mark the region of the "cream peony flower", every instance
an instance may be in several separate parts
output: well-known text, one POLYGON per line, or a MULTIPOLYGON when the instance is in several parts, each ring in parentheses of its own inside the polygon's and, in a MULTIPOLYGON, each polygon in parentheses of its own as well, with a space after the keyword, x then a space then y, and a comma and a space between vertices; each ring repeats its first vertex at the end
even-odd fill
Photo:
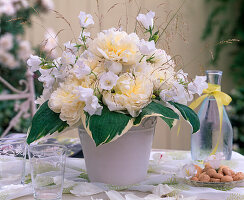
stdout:
POLYGON ((126 73, 122 75, 121 75, 118 80, 116 86, 114 87, 115 93, 108 92, 104 92, 103 95, 103 101, 108 107, 110 111, 127 110, 132 117, 134 117, 138 116, 141 111, 141 109, 147 105, 151 102, 151 98, 153 91, 153 84, 149 79, 142 75, 136 74, 134 77, 132 74, 126 73))
POLYGON ((114 72, 112 73, 118 74, 123 71, 122 70, 123 67, 121 63, 119 63, 111 61, 105 61, 104 66, 105 64, 105 66, 108 70, 109 71, 114 72))
POLYGON ((138 49, 137 44, 139 43, 139 39, 137 35, 135 33, 127 34, 126 32, 113 29, 109 29, 109 30, 98 33, 97 38, 96 38, 89 43, 89 49, 92 53, 100 58, 104 58, 111 61, 118 62, 122 64, 131 65, 136 63, 137 59, 138 49))
POLYGON ((84 106, 85 106, 84 102, 80 101, 78 96, 77 95, 73 93, 74 87, 74 85, 65 83, 64 84, 60 84, 60 87, 51 94, 48 104, 49 104, 50 109, 57 113, 60 113, 60 119, 64 121, 67 121, 70 127, 80 121, 84 106))

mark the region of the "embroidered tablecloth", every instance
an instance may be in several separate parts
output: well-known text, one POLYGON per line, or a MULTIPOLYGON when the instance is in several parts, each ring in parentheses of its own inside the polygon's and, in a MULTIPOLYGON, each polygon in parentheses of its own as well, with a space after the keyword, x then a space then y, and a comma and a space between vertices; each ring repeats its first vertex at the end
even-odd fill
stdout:
MULTIPOLYGON (((86 171, 84 159, 72 158, 67 158, 66 164, 64 185, 63 196, 63 200, 86 199, 133 200, 155 200, 166 199, 170 200, 177 199, 185 199, 190 200, 197 199, 234 200, 244 199, 244 183, 242 182, 233 188, 228 186, 226 187, 196 187, 190 184, 184 177, 185 176, 184 167, 192 163, 190 153, 189 151, 175 151, 153 150, 151 154, 147 178, 143 181, 137 184, 120 187, 122 186, 109 185, 101 183, 90 183, 86 171)), ((23 185, 16 185, 8 186, 0 190, 0 200, 8 200, 12 199, 25 200, 33 199, 31 183, 21 186, 23 185)), ((243 156, 233 151, 232 160, 228 161, 223 161, 224 164, 239 172, 239 171, 244 172, 244 156, 243 156)), ((29 167, 27 162, 27 170, 26 183, 30 182, 29 167)), ((55 185, 55 180, 53 182, 55 185)))

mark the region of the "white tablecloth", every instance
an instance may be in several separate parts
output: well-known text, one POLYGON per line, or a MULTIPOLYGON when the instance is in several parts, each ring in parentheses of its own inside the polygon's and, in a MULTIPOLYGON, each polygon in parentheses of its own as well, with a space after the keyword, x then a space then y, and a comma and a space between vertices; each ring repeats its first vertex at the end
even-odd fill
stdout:
MULTIPOLYGON (((186 151, 175 151, 153 150, 151 154, 148 176, 145 181, 128 187, 120 187, 108 185, 100 183, 88 183, 86 178, 87 178, 84 159, 71 158, 67 158, 65 176, 64 193, 70 193, 68 194, 63 194, 63 200, 84 199, 108 199, 112 200, 115 199, 119 200, 118 197, 114 198, 110 198, 106 195, 105 191, 117 190, 122 195, 121 199, 129 199, 142 200, 145 196, 149 195, 146 199, 155 199, 155 196, 151 196, 149 194, 159 195, 163 194, 167 194, 167 191, 170 187, 169 199, 171 200, 179 198, 194 199, 235 200, 244 199, 244 183, 239 184, 238 187, 232 188, 219 188, 195 187, 186 183, 184 179, 180 177, 183 166, 192 162, 191 161, 190 152, 186 151), (136 199, 135 196, 127 196, 132 193, 139 197, 136 199), (156 159, 160 155, 160 161, 156 159), (79 198, 73 194, 80 195, 79 198)), ((31 185, 27 185, 22 188, 15 188, 8 190, 0 190, 0 200, 16 199, 17 196, 28 194, 28 195, 17 198, 19 200, 26 200, 33 199, 31 185)), ((233 151, 232 160, 228 161, 224 161, 224 164, 239 172, 240 171, 244 172, 244 156, 243 156, 233 151)))

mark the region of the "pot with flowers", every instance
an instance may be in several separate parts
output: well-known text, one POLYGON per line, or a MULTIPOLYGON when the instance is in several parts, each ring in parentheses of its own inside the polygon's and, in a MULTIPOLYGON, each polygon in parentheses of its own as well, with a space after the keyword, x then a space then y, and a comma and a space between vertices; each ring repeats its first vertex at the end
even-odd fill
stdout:
POLYGON ((86 32, 87 27, 94 24, 92 16, 81 11, 79 17, 81 28, 81 33, 76 43, 68 42, 64 44, 64 50, 61 57, 51 61, 32 55, 27 62, 33 72, 37 70, 41 73, 39 80, 43 82, 44 90, 42 96, 37 100, 41 105, 33 118, 28 134, 27 143, 29 144, 49 134, 60 132, 69 127, 80 127, 80 135, 85 158, 88 175, 91 181, 101 182, 120 185, 132 184, 142 180, 146 177, 148 164, 155 124, 155 118, 159 117, 171 128, 180 115, 192 125, 192 133, 198 131, 200 125, 197 115, 185 104, 193 99, 194 94, 201 95, 203 89, 207 88, 206 77, 198 76, 192 81, 188 81, 187 74, 183 70, 175 71, 175 62, 164 50, 155 48, 160 32, 154 31, 153 20, 155 13, 151 11, 145 15, 140 13, 136 19, 142 24, 149 36, 148 40, 140 39, 136 33, 127 33, 119 29, 112 28, 98 33, 96 37, 92 39, 89 32, 86 32))

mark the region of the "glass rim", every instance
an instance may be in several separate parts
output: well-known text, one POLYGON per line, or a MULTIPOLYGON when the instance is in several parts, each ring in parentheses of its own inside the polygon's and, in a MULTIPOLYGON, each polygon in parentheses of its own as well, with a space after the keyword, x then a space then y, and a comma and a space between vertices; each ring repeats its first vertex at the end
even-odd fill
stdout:
MULTIPOLYGON (((47 146, 52 147, 58 147, 60 152, 62 152, 67 153, 65 152, 69 149, 65 146, 60 144, 35 144, 31 145, 28 145, 28 149, 29 151, 34 153, 35 152, 42 152, 39 150, 35 148, 44 147, 49 147, 47 146)), ((45 153, 53 153, 53 151, 48 151, 45 153)))
POLYGON ((26 142, 26 138, 10 138, 2 137, 4 138, 0 138, 0 145, 3 144, 12 144, 25 142, 24 143, 26 142))
POLYGON ((223 71, 219 70, 206 70, 206 74, 213 74, 222 75, 223 73, 223 71))

